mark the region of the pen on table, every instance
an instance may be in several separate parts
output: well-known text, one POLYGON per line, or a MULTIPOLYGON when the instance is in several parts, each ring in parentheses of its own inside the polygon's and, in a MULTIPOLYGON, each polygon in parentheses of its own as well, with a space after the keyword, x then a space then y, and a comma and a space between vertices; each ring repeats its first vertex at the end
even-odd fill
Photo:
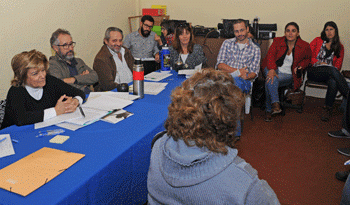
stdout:
POLYGON ((20 141, 13 139, 12 138, 12 142, 17 143, 20 141))
POLYGON ((120 110, 122 109, 113 109, 115 110, 110 111, 105 115, 101 118, 104 118, 108 116, 111 115, 120 110))
POLYGON ((80 105, 79 103, 78 107, 80 111, 84 118, 85 118, 85 115, 81 106, 80 105))

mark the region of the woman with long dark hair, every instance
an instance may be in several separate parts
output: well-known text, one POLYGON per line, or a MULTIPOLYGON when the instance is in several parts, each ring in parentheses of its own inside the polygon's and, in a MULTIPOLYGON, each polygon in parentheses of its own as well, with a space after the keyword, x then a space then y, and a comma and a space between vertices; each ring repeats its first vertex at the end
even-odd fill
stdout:
POLYGON ((338 28, 335 22, 330 21, 325 24, 322 32, 320 37, 316 37, 310 44, 312 52, 312 60, 311 58, 312 67, 307 70, 307 74, 308 80, 319 82, 323 82, 327 83, 328 87, 326 96, 325 103, 321 120, 325 121, 329 120, 334 102, 338 91, 346 98, 349 90, 349 86, 343 76, 340 72, 342 66, 344 55, 344 48, 340 41, 339 36, 338 28))
POLYGON ((205 56, 202 48, 200 44, 195 44, 193 32, 192 27, 188 23, 184 23, 179 25, 176 29, 175 34, 175 38, 171 48, 170 46, 170 64, 172 68, 178 71, 178 67, 174 65, 180 63, 183 69, 194 69, 204 67, 207 60, 205 56))
POLYGON ((301 39, 300 37, 298 24, 294 22, 290 22, 285 27, 285 35, 282 37, 276 37, 269 49, 267 55, 263 61, 262 66, 265 70, 266 80, 265 86, 266 94, 266 122, 272 121, 271 116, 282 112, 280 105, 278 93, 278 87, 285 86, 292 86, 294 91, 295 90, 299 89, 302 84, 302 78, 297 75, 297 71, 304 69, 309 65, 311 57, 311 52, 309 44, 301 39))

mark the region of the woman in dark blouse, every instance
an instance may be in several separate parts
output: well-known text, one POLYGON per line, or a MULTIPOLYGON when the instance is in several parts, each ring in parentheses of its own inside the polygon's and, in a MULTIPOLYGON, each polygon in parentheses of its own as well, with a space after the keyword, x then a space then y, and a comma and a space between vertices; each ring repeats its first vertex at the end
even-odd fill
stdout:
POLYGON ((4 119, 1 128, 5 128, 14 124, 18 126, 37 123, 44 121, 61 114, 74 112, 79 104, 81 104, 85 98, 84 92, 65 83, 61 80, 47 74, 48 65, 48 61, 45 55, 40 52, 35 50, 28 51, 30 52, 25 51, 13 57, 11 64, 14 74, 14 78, 11 82, 12 86, 8 92, 4 119))
POLYGON ((180 69, 197 69, 204 67, 207 60, 205 56, 202 48, 200 44, 195 44, 194 39, 193 32, 191 26, 187 23, 181 24, 176 28, 175 34, 175 38, 172 47, 170 47, 170 64, 173 69, 177 71, 180 69), (180 68, 175 65, 178 65, 181 64, 180 68))

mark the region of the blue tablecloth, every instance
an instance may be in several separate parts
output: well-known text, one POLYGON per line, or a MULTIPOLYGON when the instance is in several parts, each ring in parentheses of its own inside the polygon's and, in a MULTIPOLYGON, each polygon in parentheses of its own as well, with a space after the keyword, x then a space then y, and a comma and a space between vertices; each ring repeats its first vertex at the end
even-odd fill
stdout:
POLYGON ((26 197, 0 189, 0 204, 105 204, 109 203, 124 204, 143 204, 147 198, 147 189, 146 182, 151 150, 151 141, 154 135, 164 129, 163 125, 167 115, 167 108, 170 102, 170 94, 172 89, 179 85, 185 78, 175 74, 162 81, 169 83, 165 90, 156 96, 146 95, 144 99, 137 100, 125 109, 135 114, 134 115, 116 124, 99 121, 76 131, 67 131, 62 135, 67 135, 71 138, 61 145, 49 143, 51 136, 40 138, 35 137, 40 130, 46 130, 58 128, 53 126, 44 129, 34 130, 34 124, 20 127, 14 126, 1 130, 0 134, 10 134, 11 138, 20 141, 13 144, 16 154, 0 159, 0 169, 1 169, 44 147, 49 147, 72 152, 85 154, 86 156, 61 174, 26 197))

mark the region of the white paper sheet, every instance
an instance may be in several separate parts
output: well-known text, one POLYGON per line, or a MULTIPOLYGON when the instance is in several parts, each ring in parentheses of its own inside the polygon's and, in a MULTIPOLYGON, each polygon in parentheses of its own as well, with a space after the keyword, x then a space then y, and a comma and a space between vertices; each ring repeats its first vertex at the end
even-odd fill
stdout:
POLYGON ((172 75, 172 74, 167 73, 153 72, 151 73, 150 73, 145 76, 144 77, 145 80, 154 81, 159 81, 164 79, 172 75))
POLYGON ((140 60, 145 61, 155 61, 155 58, 143 58, 140 60))
POLYGON ((101 95, 99 96, 98 96, 90 98, 90 96, 87 101, 87 102, 82 105, 83 108, 91 108, 101 110, 110 111, 116 109, 121 109, 133 103, 133 101, 119 98, 107 95, 101 95))
POLYGON ((89 100, 90 98, 93 99, 103 95, 127 100, 135 100, 139 98, 140 98, 140 96, 134 95, 128 93, 122 92, 115 92, 110 91, 106 92, 91 92, 89 95, 89 100))
POLYGON ((82 114, 80 113, 79 109, 76 109, 76 111, 72 113, 68 113, 60 115, 43 122, 35 123, 34 128, 34 129, 38 129, 46 127, 53 125, 55 125, 62 122, 73 119, 79 118, 83 118, 82 114))
POLYGON ((0 136, 0 158, 15 154, 12 143, 11 138, 9 134, 3 134, 1 135, 0 136))
MULTIPOLYGON (((165 88, 168 83, 164 83, 148 82, 144 82, 144 92, 145 94, 156 95, 158 94, 165 89, 165 88)), ((129 90, 133 91, 133 85, 131 85, 130 87, 129 85, 129 90)))
POLYGON ((88 125, 97 121, 107 114, 108 114, 108 111, 103 110, 99 110, 91 108, 83 108, 85 116, 84 118, 79 118, 67 120, 64 122, 66 122, 83 126, 86 125, 88 125))
POLYGON ((84 127, 84 125, 80 125, 64 122, 57 124, 56 126, 67 129, 73 131, 75 131, 83 127, 84 127))

